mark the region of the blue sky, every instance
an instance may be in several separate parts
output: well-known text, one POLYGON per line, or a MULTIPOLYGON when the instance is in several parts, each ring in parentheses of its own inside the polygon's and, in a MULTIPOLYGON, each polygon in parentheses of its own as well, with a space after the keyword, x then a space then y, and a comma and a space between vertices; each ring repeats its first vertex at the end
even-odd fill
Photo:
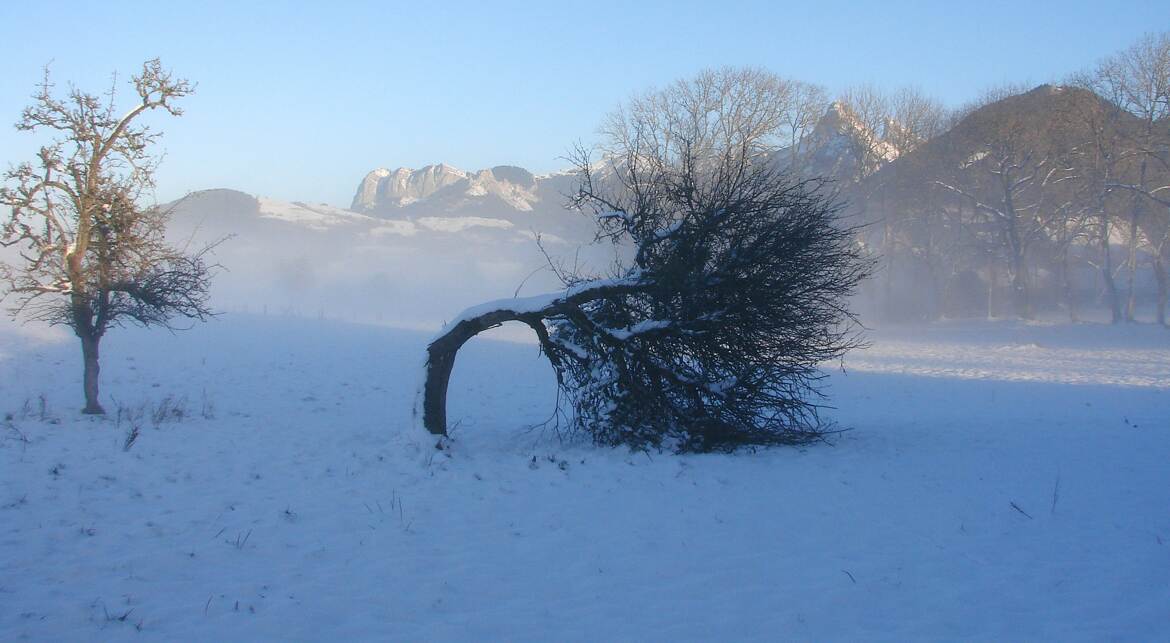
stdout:
MULTIPOLYGON (((373 167, 419 166, 442 161, 468 170, 510 163, 541 172, 554 170, 574 140, 590 140, 601 117, 631 94, 714 65, 756 65, 838 91, 852 84, 914 85, 954 106, 971 99, 984 87, 1008 81, 1036 84, 1057 80, 1133 42, 1142 33, 1170 28, 1170 5, 1160 2, 913 2, 662 2, 410 2, 204 2, 0 3, 0 123, 14 123, 49 60, 56 80, 96 91, 108 86, 110 72, 128 73, 152 56, 199 85, 182 119, 151 119, 165 133, 166 160, 159 172, 158 197, 164 201, 200 188, 229 187, 276 198, 347 205, 360 178, 373 167)), ((29 159, 39 141, 6 126, 0 129, 0 164, 29 159)))

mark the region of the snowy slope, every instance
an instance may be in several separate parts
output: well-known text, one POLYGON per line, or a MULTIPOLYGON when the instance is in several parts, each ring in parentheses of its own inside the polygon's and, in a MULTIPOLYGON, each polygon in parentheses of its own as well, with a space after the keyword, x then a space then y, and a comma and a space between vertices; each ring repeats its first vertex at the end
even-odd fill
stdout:
POLYGON ((591 448, 523 428, 546 417, 556 392, 534 345, 475 340, 461 353, 452 388, 453 453, 435 452, 408 417, 426 333, 295 317, 231 314, 187 333, 115 331, 103 346, 105 393, 110 408, 144 409, 139 438, 124 451, 130 420, 80 418, 76 340, 32 327, 0 326, 0 411, 11 416, 0 428, 0 640, 481 640, 1165 640, 1170 629, 1170 483, 1170 349, 1162 329, 969 324, 877 332, 873 348, 849 358, 850 371, 831 377, 832 417, 851 430, 827 445, 727 455, 678 457, 591 448), (184 410, 154 425, 149 413, 170 397, 184 410))
POLYGON ((263 218, 279 220, 317 230, 326 230, 337 226, 356 225, 376 225, 377 221, 365 216, 346 210, 322 204, 312 205, 301 202, 286 202, 264 197, 257 197, 258 215, 263 218))

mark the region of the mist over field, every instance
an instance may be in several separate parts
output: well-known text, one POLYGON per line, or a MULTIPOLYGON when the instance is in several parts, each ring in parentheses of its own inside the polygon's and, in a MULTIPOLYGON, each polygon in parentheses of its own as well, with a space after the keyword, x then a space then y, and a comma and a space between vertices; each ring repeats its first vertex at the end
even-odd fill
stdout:
POLYGON ((118 2, 99 18, 21 7, 0 8, 0 37, 25 47, 6 62, 0 114, 19 126, 0 135, 0 305, 0 640, 1170 640, 1170 33, 1146 33, 1165 8, 1137 1, 1102 20, 1100 6, 853 9, 847 21, 825 8, 600 5, 589 13, 531 6, 272 8, 215 6, 159 9, 118 2), (50 44, 13 30, 46 11, 69 38, 50 44), (996 32, 988 15, 1011 8, 1030 30, 996 32), (645 38, 612 38, 612 25, 646 27, 645 38))

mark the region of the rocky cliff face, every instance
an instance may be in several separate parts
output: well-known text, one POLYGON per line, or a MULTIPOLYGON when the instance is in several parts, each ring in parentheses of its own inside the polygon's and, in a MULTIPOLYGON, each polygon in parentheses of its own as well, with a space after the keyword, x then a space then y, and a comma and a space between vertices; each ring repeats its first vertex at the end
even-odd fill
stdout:
POLYGON ((382 168, 371 171, 359 184, 350 209, 356 212, 387 218, 396 218, 436 214, 453 214, 505 216, 528 213, 537 214, 564 213, 565 195, 571 190, 572 176, 568 174, 537 176, 522 168, 513 166, 499 166, 470 173, 442 163, 417 169, 401 168, 394 170, 382 168))
POLYGON ((360 184, 350 209, 359 212, 372 212, 387 208, 402 207, 427 198, 446 187, 467 179, 467 173, 444 164, 426 166, 417 170, 402 167, 392 171, 385 168, 376 169, 367 174, 360 184))
POLYGON ((359 185, 351 206, 357 212, 394 217, 410 205, 423 204, 446 211, 474 205, 478 202, 501 202, 507 209, 522 212, 532 211, 543 199, 540 193, 543 180, 522 168, 511 166, 501 166, 469 173, 444 164, 426 166, 420 169, 400 168, 392 171, 382 167, 367 174, 359 185))
MULTIPOLYGON (((780 165, 803 176, 828 178, 843 183, 852 183, 893 161, 898 155, 896 147, 881 135, 865 125, 847 106, 840 102, 835 102, 830 105, 813 130, 795 149, 781 149, 774 156, 780 165)), ((897 123, 887 123, 886 128, 892 133, 897 123)))
POLYGON ((444 163, 420 168, 376 169, 367 174, 358 186, 350 208, 354 212, 382 219, 399 220, 418 220, 431 217, 461 217, 499 220, 521 230, 574 239, 587 239, 592 237, 592 223, 589 217, 566 209, 567 196, 575 187, 575 176, 569 172, 538 176, 517 166, 498 166, 469 173, 444 163))

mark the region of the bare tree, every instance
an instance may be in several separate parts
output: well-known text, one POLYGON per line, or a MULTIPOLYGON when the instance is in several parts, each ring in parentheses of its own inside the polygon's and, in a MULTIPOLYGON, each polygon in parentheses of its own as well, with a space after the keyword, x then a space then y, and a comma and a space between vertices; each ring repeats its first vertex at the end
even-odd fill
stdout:
POLYGON ((1119 287, 1116 283, 1112 246, 1113 227, 1120 218, 1118 210, 1123 205, 1116 190, 1112 187, 1126 171, 1126 155, 1124 150, 1122 130, 1131 126, 1129 115, 1094 92, 1095 76, 1091 74, 1078 74, 1071 79, 1070 85, 1085 91, 1071 92, 1072 103, 1057 117, 1065 119, 1073 129, 1081 131, 1081 141, 1071 159, 1077 170, 1079 177, 1076 183, 1079 204, 1086 209, 1088 238, 1098 247, 1098 259, 1092 263, 1099 272, 1104 289, 1105 298, 1110 310, 1112 323, 1119 323, 1125 320, 1119 287))
MULTIPOLYGON (((1050 181, 1040 189, 1037 210, 1038 221, 1043 231, 1043 250, 1047 251, 1047 264, 1056 275, 1059 301, 1063 304, 1071 322, 1079 322, 1079 307, 1074 267, 1074 248, 1091 243, 1097 210, 1094 206, 1091 188, 1092 182, 1086 180, 1077 161, 1084 143, 1078 138, 1076 147, 1066 147, 1059 160, 1066 166, 1061 180, 1050 181)), ((1066 146, 1074 141, 1065 141, 1066 146)))
POLYGON ((889 119, 884 129, 883 138, 893 146, 899 157, 911 152, 925 142, 947 130, 950 119, 950 111, 939 101, 927 95, 917 88, 905 87, 891 94, 888 100, 889 119))
POLYGON ((1158 321, 1164 324, 1168 286, 1166 228, 1167 210, 1170 206, 1170 161, 1167 150, 1170 146, 1170 33, 1149 34, 1130 47, 1101 61, 1088 77, 1088 85, 1120 109, 1138 119, 1137 127, 1121 129, 1125 149, 1120 151, 1118 160, 1130 166, 1125 176, 1114 176, 1108 187, 1128 192, 1132 197, 1125 228, 1128 234, 1126 320, 1133 321, 1136 307, 1135 276, 1137 269, 1139 238, 1144 229, 1153 248, 1155 271, 1159 287, 1158 321))
POLYGON ((856 161, 855 176, 851 177, 854 182, 860 182, 897 157, 898 151, 885 137, 886 129, 891 121, 892 111, 890 98, 880 89, 872 85, 859 85, 846 90, 837 101, 837 108, 853 129, 852 135, 846 138, 852 156, 856 161))
POLYGON ((13 302, 12 315, 70 326, 81 341, 84 365, 85 414, 104 413, 99 400, 99 343, 109 328, 126 323, 169 326, 175 317, 202 320, 210 314, 207 302, 210 272, 204 253, 187 254, 167 244, 164 235, 168 212, 140 204, 154 186, 153 174, 158 162, 149 151, 160 135, 137 122, 144 113, 160 109, 176 116, 182 112, 173 102, 193 92, 188 81, 174 78, 156 59, 145 63, 140 73, 131 78, 138 101, 126 112, 116 111, 116 83, 103 97, 71 88, 65 97, 56 96, 48 74, 16 126, 21 131, 48 132, 53 140, 40 149, 35 162, 20 164, 6 171, 0 203, 11 209, 0 231, 2 244, 19 248, 20 262, 0 266, 4 297, 13 302))
MULTIPOLYGON (((857 177, 863 182, 854 189, 858 199, 871 203, 878 214, 875 228, 881 232, 880 246, 883 268, 883 296, 886 317, 896 317, 903 308, 892 295, 895 271, 903 264, 923 259, 930 265, 939 246, 937 214, 942 210, 932 200, 930 190, 914 195, 915 207, 887 207, 892 191, 905 190, 904 170, 915 173, 914 162, 898 161, 943 131, 948 120, 948 111, 940 102, 929 97, 916 88, 906 87, 888 95, 869 86, 850 90, 844 98, 866 130, 876 136, 856 136, 854 154, 866 160, 863 164, 876 170, 867 177, 857 177)), ((932 265, 930 272, 935 292, 941 292, 942 286, 932 265)), ((906 199, 896 199, 904 205, 906 199)))
POLYGON ((576 154, 582 184, 573 203, 598 217, 599 235, 628 249, 631 256, 604 279, 564 273, 565 291, 528 299, 493 302, 467 310, 429 346, 422 409, 424 425, 434 434, 444 434, 447 383, 458 347, 479 332, 508 320, 527 323, 535 332, 558 377, 563 399, 571 406, 571 425, 600 443, 694 451, 733 448, 741 444, 800 442, 824 435, 816 404, 821 362, 837 358, 858 343, 844 300, 868 271, 853 240, 855 231, 836 225, 837 207, 819 182, 792 179, 770 162, 785 120, 779 104, 773 100, 777 79, 759 70, 725 69, 708 72, 632 100, 605 123, 600 167, 586 150, 576 154))
POLYGON ((811 155, 816 149, 815 131, 817 125, 830 105, 826 91, 820 86, 800 81, 786 81, 790 87, 786 104, 782 105, 784 116, 783 138, 785 148, 782 153, 789 172, 804 173, 811 155))
POLYGON ((1029 253, 1034 243, 1046 238, 1045 231, 1054 202, 1051 193, 1058 185, 1076 178, 1076 171, 1069 159, 1070 151, 1058 123, 1045 114, 1036 114, 1026 105, 1041 93, 1061 90, 1045 85, 1024 94, 1003 99, 976 111, 966 118, 961 126, 954 129, 948 142, 955 152, 965 156, 948 158, 942 166, 951 174, 935 180, 935 185, 965 198, 973 210, 983 217, 989 232, 996 237, 1007 257, 1016 315, 1027 318, 1033 315, 1032 288, 1028 263, 1029 253))

